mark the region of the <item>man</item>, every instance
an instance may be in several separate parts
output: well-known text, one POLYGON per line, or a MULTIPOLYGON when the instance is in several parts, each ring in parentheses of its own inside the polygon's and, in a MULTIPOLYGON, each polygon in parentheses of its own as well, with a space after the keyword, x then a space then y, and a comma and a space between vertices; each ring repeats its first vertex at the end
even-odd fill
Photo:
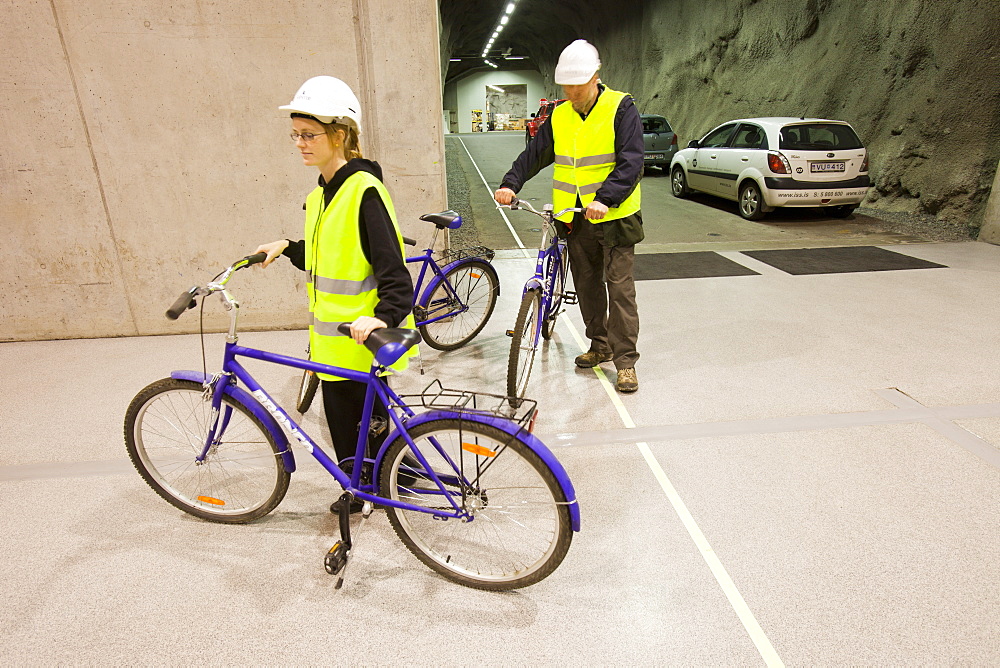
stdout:
POLYGON ((571 207, 586 208, 584 213, 566 214, 558 220, 565 224, 572 273, 587 336, 590 340, 589 351, 575 358, 576 365, 585 369, 612 360, 617 370, 616 390, 626 393, 638 390, 635 362, 640 358, 636 348, 639 326, 633 273, 634 245, 643 239, 639 182, 642 175, 644 154, 641 119, 630 95, 612 90, 598 82, 599 56, 596 48, 584 40, 576 40, 562 51, 555 70, 555 82, 562 86, 567 102, 559 105, 513 164, 494 196, 499 204, 509 204, 525 182, 554 161, 552 202, 556 211, 571 207))

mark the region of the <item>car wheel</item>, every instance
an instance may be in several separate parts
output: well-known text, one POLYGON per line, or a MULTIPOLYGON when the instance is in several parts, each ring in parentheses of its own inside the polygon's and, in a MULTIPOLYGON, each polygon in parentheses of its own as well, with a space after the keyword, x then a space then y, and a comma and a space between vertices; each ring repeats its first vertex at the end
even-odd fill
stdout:
POLYGON ((532 138, 530 133, 527 129, 525 135, 525 145, 527 146, 530 142, 532 138))
POLYGON ((680 198, 686 197, 689 193, 683 169, 679 166, 675 166, 671 175, 671 188, 673 196, 680 198))
POLYGON ((758 220, 762 218, 764 214, 764 202, 759 188, 754 181, 748 179, 740 190, 738 202, 741 216, 748 220, 758 220))
POLYGON ((829 216, 840 218, 847 218, 857 209, 858 205, 839 205, 841 206, 828 207, 824 210, 829 216))

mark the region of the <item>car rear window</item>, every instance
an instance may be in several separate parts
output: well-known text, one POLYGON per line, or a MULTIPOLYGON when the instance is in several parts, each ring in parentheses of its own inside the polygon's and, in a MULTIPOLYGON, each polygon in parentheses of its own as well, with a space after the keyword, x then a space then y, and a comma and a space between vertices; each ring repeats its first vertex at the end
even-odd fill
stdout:
POLYGON ((813 123, 809 124, 799 124, 783 127, 780 132, 780 149, 800 150, 855 149, 862 148, 863 144, 851 127, 847 125, 826 123, 813 123))
POLYGON ((645 133, 667 133, 672 131, 665 119, 656 117, 642 117, 643 131, 645 133))

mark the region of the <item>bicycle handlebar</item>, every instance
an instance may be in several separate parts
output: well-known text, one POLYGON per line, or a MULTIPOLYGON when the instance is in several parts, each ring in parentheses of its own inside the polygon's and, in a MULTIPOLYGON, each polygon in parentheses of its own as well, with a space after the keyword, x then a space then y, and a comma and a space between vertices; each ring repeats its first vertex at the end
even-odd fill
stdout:
POLYGON ((497 205, 500 207, 505 207, 514 210, 522 209, 544 218, 557 218, 567 213, 581 213, 585 212, 586 208, 572 207, 566 208, 557 213, 553 213, 551 204, 546 204, 543 208, 542 212, 537 211, 529 202, 519 199, 515 197, 509 205, 497 205))
MULTIPOLYGON (((168 319, 175 320, 185 311, 196 306, 195 296, 208 294, 212 291, 198 286, 194 286, 179 296, 165 314, 168 319)), ((223 278, 217 285, 224 285, 232 273, 249 266, 263 262, 267 257, 267 253, 262 252, 247 256, 234 263, 218 276, 223 278)))

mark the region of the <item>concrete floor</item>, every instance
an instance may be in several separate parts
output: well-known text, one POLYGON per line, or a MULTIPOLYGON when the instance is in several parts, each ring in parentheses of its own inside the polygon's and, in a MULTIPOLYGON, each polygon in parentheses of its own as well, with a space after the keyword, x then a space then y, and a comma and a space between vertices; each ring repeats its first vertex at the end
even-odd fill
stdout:
MULTIPOLYGON (((145 485, 126 460, 120 425, 128 402, 140 388, 178 368, 201 368, 197 336, 177 336, 0 344, 4 426, 0 451, 0 512, 5 519, 0 552, 0 662, 6 665, 137 664, 742 665, 996 665, 1000 660, 1000 530, 1000 301, 1000 247, 972 242, 893 247, 948 268, 793 277, 732 250, 722 254, 759 272, 754 276, 640 282, 640 392, 620 397, 593 371, 574 368, 582 326, 575 306, 559 321, 555 337, 537 359, 531 391, 541 402, 536 431, 564 463, 579 492, 583 525, 561 567, 544 582, 512 594, 483 593, 444 581, 409 555, 378 512, 359 535, 344 590, 336 591, 321 562, 337 531, 327 507, 338 492, 302 450, 287 498, 269 517, 249 526, 223 526, 196 520, 167 505, 145 485)), ((399 386, 418 388, 434 377, 470 389, 501 392, 514 310, 531 261, 506 253, 496 260, 503 286, 500 304, 483 333, 466 348, 446 354, 424 349, 422 377, 414 365, 399 386)), ((244 344, 298 355, 306 343, 303 331, 243 333, 244 344)), ((299 378, 291 370, 250 367, 282 401, 293 402, 299 378)), ((306 428, 326 442, 318 410, 305 417, 306 428)), ((211 335, 210 358, 217 358, 221 336, 211 335)))

